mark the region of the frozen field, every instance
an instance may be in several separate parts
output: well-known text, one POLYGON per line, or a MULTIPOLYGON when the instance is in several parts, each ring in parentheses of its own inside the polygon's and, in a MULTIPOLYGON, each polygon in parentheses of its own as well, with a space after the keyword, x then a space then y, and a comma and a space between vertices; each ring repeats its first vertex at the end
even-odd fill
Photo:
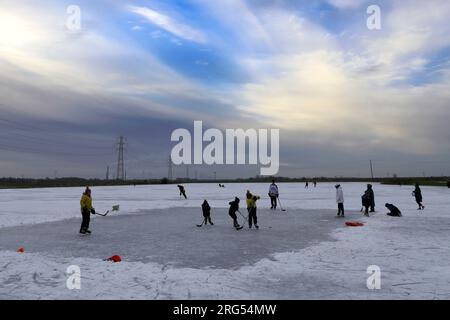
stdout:
MULTIPOLYGON (((313 298, 336 299, 344 298, 359 299, 450 299, 450 188, 423 187, 425 210, 419 212, 411 194, 412 187, 374 185, 378 211, 369 218, 363 218, 359 212, 361 195, 366 187, 363 183, 343 183, 347 218, 335 219, 335 184, 318 184, 317 188, 304 189, 304 184, 280 184, 281 201, 287 212, 268 210, 267 184, 227 184, 225 189, 213 184, 186 184, 188 200, 180 199, 176 185, 153 186, 93 187, 94 206, 99 213, 119 203, 121 210, 106 217, 96 217, 91 220, 92 235, 83 237, 77 234, 80 222, 79 201, 83 188, 0 190, 0 299, 52 299, 56 298, 75 299, 83 298, 92 299, 132 298, 153 299, 309 299, 313 298), (242 200, 247 189, 263 197, 258 203, 259 230, 234 231, 227 213, 228 202, 238 195, 242 200), (80 265, 82 276, 82 290, 67 290, 66 285, 66 268, 71 265, 80 265), (381 268, 381 290, 367 290, 367 268, 372 264, 381 268), (200 204, 206 198, 212 207, 213 226, 197 228, 202 219, 200 204), (387 217, 384 202, 395 203, 405 215, 401 218, 387 217), (344 221, 356 219, 366 223, 363 228, 344 227, 344 221), (121 255, 123 262, 115 264, 101 260, 115 254, 121 255), (22 246, 26 252, 22 255, 15 251, 22 246)), ((246 212, 241 201, 241 212, 246 212)))

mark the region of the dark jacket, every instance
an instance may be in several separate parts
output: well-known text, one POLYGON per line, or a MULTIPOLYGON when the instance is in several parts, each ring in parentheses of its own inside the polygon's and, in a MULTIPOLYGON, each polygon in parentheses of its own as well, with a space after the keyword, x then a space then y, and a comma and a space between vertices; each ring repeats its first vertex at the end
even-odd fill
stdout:
POLYGON ((401 212, 395 205, 391 204, 386 203, 388 204, 384 205, 389 209, 390 213, 389 215, 394 216, 400 216, 398 217, 402 216, 401 212))
POLYGON ((364 194, 363 194, 361 198, 362 202, 362 206, 365 207, 369 207, 370 205, 370 201, 369 197, 370 198, 367 189, 364 194))
POLYGON ((367 202, 368 200, 369 206, 370 206, 374 207, 375 205, 375 201, 374 192, 372 188, 372 186, 368 186, 367 190, 366 191, 368 199, 367 202))
POLYGON ((240 199, 236 197, 234 201, 230 202, 229 203, 230 206, 229 211, 229 215, 233 217, 234 216, 236 216, 236 213, 239 209, 239 205, 240 199))
POLYGON ((417 202, 422 202, 422 195, 420 187, 416 187, 414 191, 413 192, 414 195, 417 202))
POLYGON ((211 216, 210 215, 211 208, 207 201, 204 201, 202 205, 202 209, 203 215, 205 217, 211 216))

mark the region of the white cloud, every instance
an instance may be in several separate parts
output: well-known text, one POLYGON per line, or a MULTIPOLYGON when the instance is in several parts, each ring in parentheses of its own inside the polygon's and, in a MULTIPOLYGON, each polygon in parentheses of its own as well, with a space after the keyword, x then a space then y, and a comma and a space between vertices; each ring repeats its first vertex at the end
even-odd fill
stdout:
MULTIPOLYGON (((304 141, 309 141, 319 145, 329 145, 353 148, 385 148, 408 153, 427 154, 440 152, 443 148, 449 148, 448 135, 435 135, 445 127, 441 116, 449 112, 444 110, 450 101, 450 95, 445 87, 449 86, 448 72, 443 72, 440 82, 416 87, 406 84, 415 73, 425 71, 430 54, 450 45, 449 31, 450 25, 444 21, 450 14, 450 4, 438 0, 434 3, 410 1, 395 5, 392 12, 385 12, 385 24, 382 32, 361 36, 352 36, 351 43, 344 48, 340 42, 317 25, 285 11, 270 10, 270 14, 259 13, 258 18, 274 49, 270 55, 249 56, 242 61, 248 70, 252 70, 255 81, 244 86, 241 95, 240 110, 251 114, 253 118, 264 119, 268 125, 287 129, 297 134, 304 141), (403 86, 394 85, 393 81, 405 81, 403 86)), ((358 6, 358 1, 339 1, 334 4, 341 6, 358 6)))
POLYGON ((207 39, 206 35, 202 32, 188 25, 181 22, 177 21, 169 16, 149 8, 144 7, 130 6, 128 10, 141 16, 145 18, 150 22, 155 25, 183 39, 195 42, 202 43, 206 43, 207 39))

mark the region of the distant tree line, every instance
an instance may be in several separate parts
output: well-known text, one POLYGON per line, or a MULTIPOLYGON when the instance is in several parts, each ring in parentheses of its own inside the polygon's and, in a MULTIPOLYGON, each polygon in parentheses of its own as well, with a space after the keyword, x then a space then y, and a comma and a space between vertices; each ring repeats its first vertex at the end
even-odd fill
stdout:
POLYGON ((277 177, 265 177, 259 176, 257 177, 249 178, 210 180, 212 179, 193 179, 181 178, 170 180, 168 178, 156 179, 115 180, 95 179, 86 179, 75 177, 69 177, 52 179, 48 178, 42 179, 20 178, 0 178, 0 189, 21 188, 36 188, 61 187, 107 186, 134 185, 169 184, 192 183, 255 183, 260 182, 269 183, 273 178, 278 182, 295 182, 302 183, 315 181, 319 183, 324 182, 376 182, 393 185, 411 185, 418 183, 421 185, 444 186, 450 187, 450 177, 403 177, 381 178, 372 179, 368 178, 340 177, 305 177, 299 178, 277 177))

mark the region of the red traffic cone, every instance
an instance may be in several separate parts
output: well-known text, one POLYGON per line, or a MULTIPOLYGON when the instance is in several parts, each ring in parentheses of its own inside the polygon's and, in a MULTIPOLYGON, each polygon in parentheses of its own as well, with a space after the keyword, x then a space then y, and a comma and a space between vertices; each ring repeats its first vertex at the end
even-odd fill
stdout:
POLYGON ((16 251, 19 253, 24 253, 25 251, 26 250, 22 247, 21 247, 16 251))
POLYGON ((121 257, 118 255, 114 255, 109 258, 105 260, 107 261, 111 261, 115 263, 120 262, 122 261, 121 257))

